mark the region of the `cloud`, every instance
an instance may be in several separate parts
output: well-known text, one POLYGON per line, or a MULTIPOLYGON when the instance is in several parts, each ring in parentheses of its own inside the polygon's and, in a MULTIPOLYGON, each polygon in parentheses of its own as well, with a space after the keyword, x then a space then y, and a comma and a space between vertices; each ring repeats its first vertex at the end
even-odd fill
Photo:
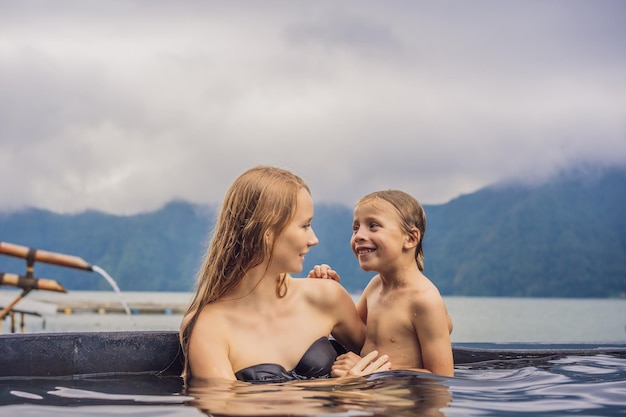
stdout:
POLYGON ((175 198, 201 203, 218 203, 234 177, 255 164, 279 165, 297 172, 311 185, 316 201, 352 204, 358 197, 379 188, 403 188, 426 204, 439 203, 501 180, 521 178, 541 179, 576 164, 626 165, 626 55, 623 50, 626 32, 620 20, 626 10, 622 1, 583 1, 435 3, 400 1, 294 2, 142 1, 103 1, 15 2, 0 3, 0 142, 1 210, 32 206, 70 213, 88 208, 123 214, 151 210, 175 198))

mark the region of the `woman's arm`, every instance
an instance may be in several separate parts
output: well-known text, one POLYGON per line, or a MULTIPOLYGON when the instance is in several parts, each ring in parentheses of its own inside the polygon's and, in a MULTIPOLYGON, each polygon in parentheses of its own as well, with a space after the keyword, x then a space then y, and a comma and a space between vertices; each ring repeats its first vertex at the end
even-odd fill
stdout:
POLYGON ((208 315, 201 313, 191 333, 189 343, 188 358, 192 377, 201 379, 220 378, 230 380, 236 380, 228 354, 228 344, 217 320, 211 320, 208 315))
POLYGON ((324 311, 330 312, 335 323, 331 332, 332 336, 340 342, 345 347, 350 350, 359 353, 365 340, 365 328, 364 321, 360 320, 354 302, 349 294, 340 284, 340 275, 327 264, 320 265, 316 265, 309 271, 308 278, 315 278, 331 282, 320 284, 322 291, 317 297, 324 311))
POLYGON ((358 315, 355 305, 351 297, 345 289, 338 283, 332 280, 324 280, 324 283, 327 288, 325 299, 326 309, 332 316, 335 323, 331 332, 332 336, 340 342, 345 347, 349 350, 354 352, 359 353, 365 340, 365 325, 358 315))

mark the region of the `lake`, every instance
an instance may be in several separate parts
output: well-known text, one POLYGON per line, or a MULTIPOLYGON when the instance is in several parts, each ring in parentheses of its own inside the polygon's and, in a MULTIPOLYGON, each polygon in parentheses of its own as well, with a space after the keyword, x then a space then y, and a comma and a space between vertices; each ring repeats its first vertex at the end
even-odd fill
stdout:
MULTIPOLYGON (((567 342, 626 341, 626 299, 584 299, 465 297, 449 296, 444 299, 454 323, 452 342, 567 342)), ((25 332, 107 331, 130 330, 177 330, 181 319, 181 314, 121 314, 75 313, 67 315, 61 313, 43 317, 26 316, 25 332)), ((112 291, 72 291, 66 294, 40 291, 29 294, 27 299, 61 304, 68 301, 77 302, 107 303, 119 307, 121 303, 120 296, 112 291)), ((191 297, 191 293, 179 292, 123 292, 121 296, 133 311, 133 306, 149 303, 179 306, 179 311, 185 307, 191 297)), ((3 333, 9 332, 8 319, 4 320, 3 333)))

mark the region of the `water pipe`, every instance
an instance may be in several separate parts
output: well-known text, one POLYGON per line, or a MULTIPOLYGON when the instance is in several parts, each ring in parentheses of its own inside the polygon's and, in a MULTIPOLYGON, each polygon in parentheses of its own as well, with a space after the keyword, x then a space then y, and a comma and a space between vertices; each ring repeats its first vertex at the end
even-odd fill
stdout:
POLYGON ((91 271, 93 271, 92 265, 88 263, 80 257, 53 252, 41 250, 15 244, 4 242, 0 242, 0 254, 3 254, 26 259, 30 266, 36 261, 45 263, 91 271))
POLYGON ((67 291, 58 281, 44 278, 38 278, 18 275, 16 274, 0 272, 0 285, 6 285, 18 287, 31 290, 36 289, 66 293, 67 291))

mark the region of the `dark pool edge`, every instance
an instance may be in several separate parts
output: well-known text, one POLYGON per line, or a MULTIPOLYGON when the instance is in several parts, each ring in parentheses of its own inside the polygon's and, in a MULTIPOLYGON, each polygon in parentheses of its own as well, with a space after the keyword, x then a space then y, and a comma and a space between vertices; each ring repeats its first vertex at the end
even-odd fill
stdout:
POLYGON ((454 361, 455 365, 475 364, 481 362, 490 362, 499 361, 503 362, 524 361, 551 360, 569 356, 593 356, 603 354, 626 358, 626 342, 602 342, 573 342, 569 343, 559 342, 532 342, 526 343, 522 342, 498 343, 459 343, 453 344, 454 361))
POLYGON ((77 376, 89 374, 112 374, 147 373, 169 375, 179 375, 182 369, 182 358, 177 332, 165 331, 134 331, 130 332, 83 332, 22 334, 0 335, 0 377, 28 376, 35 377, 44 376, 77 376))
MULTIPOLYGON (((165 375, 180 375, 182 368, 182 358, 177 331, 124 331, 122 332, 89 332, 10 334, 0 335, 0 378, 15 377, 57 377, 61 376, 80 377, 86 375, 144 374, 165 375)), ((493 361, 504 361, 549 358, 571 355, 588 355, 607 354, 626 357, 626 342, 587 342, 564 343, 453 343, 454 365, 493 361)))

